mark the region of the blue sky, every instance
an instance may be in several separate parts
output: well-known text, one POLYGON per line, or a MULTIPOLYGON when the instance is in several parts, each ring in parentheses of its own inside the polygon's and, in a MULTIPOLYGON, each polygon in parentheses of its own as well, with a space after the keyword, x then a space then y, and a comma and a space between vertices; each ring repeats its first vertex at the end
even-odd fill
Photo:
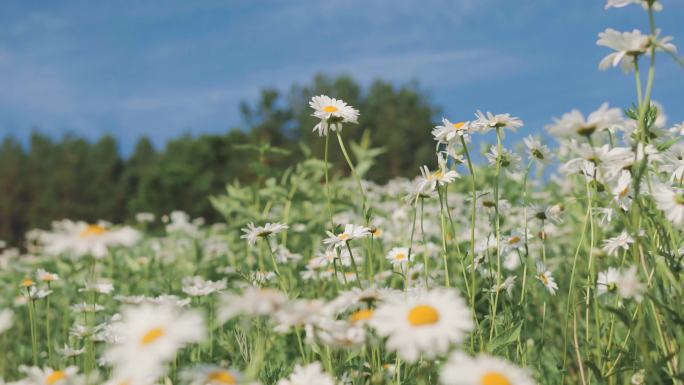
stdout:
MULTIPOLYGON (((61 1, 3 0, 0 11, 0 136, 11 134, 24 142, 34 127, 56 138, 68 132, 95 139, 108 132, 119 139, 123 153, 128 153, 140 135, 149 135, 157 145, 184 133, 217 133, 242 125, 237 104, 242 100, 254 101, 262 87, 289 88, 293 83, 306 84, 317 72, 352 75, 365 85, 378 77, 399 84, 415 80, 452 119, 469 119, 476 109, 513 113, 527 122, 522 134, 541 131, 550 119, 574 108, 590 113, 604 101, 622 107, 634 100, 634 81, 617 70, 600 72, 596 65, 609 50, 595 45, 597 33, 608 27, 622 30, 647 29, 645 12, 638 6, 604 11, 604 0, 326 0, 308 1, 282 0, 123 0, 113 1, 67 0, 61 1)), ((671 122, 684 121, 684 71, 665 56, 659 58, 654 98, 663 103, 671 122)), ((662 0, 665 10, 656 15, 657 25, 684 50, 684 0, 662 0)))

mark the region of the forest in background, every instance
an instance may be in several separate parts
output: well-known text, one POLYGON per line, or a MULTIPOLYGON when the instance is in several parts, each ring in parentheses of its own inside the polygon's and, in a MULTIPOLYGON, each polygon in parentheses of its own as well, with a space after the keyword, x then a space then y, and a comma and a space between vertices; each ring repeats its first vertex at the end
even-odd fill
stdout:
MULTIPOLYGON (((346 139, 358 142, 362 139, 383 150, 376 160, 382 167, 373 167, 367 175, 368 179, 380 182, 399 176, 415 176, 420 165, 434 163, 434 143, 429 134, 439 109, 430 103, 428 95, 415 84, 398 86, 379 80, 365 88, 348 76, 330 77, 318 74, 308 86, 294 86, 286 92, 264 88, 258 101, 253 103, 243 102, 239 107, 245 125, 231 129, 222 134, 193 136, 189 134, 168 142, 163 148, 156 149, 147 137, 140 138, 131 155, 124 159, 114 136, 104 136, 94 143, 71 134, 55 140, 35 130, 26 147, 15 138, 5 137, 0 148, 0 240, 19 247, 26 231, 35 228, 47 228, 52 221, 66 218, 90 221, 105 220, 117 223, 131 221, 137 212, 151 212, 159 215, 182 209, 194 217, 200 216, 211 222, 220 219, 219 213, 213 209, 208 199, 210 195, 224 192, 226 185, 236 180, 247 183, 254 181, 260 164, 275 174, 303 158, 308 149, 319 158, 323 158, 323 140, 310 131, 316 123, 307 104, 312 95, 325 94, 340 98, 362 111, 358 125, 345 125, 344 135, 346 139)), ((331 151, 330 157, 336 170, 345 169, 343 157, 336 151, 331 151)))

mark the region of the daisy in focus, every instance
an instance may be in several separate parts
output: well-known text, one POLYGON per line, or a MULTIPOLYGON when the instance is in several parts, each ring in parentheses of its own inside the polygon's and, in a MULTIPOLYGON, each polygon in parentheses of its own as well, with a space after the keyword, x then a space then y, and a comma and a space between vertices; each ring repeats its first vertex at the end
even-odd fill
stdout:
POLYGON ((358 123, 359 112, 342 100, 331 98, 325 95, 313 96, 309 104, 314 111, 313 116, 320 119, 320 122, 314 127, 313 131, 317 131, 320 136, 328 136, 328 130, 340 132, 342 129, 342 123, 358 123))

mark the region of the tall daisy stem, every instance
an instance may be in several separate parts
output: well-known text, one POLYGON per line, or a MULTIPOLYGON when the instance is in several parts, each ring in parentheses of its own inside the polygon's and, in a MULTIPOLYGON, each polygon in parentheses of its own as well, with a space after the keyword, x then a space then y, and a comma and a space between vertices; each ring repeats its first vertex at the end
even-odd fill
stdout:
POLYGON ((339 144, 344 157, 356 181, 362 200, 362 209, 364 217, 366 224, 370 221, 366 214, 367 206, 366 200, 366 196, 363 188, 361 179, 356 170, 349 156, 340 133, 338 130, 336 133, 339 144))

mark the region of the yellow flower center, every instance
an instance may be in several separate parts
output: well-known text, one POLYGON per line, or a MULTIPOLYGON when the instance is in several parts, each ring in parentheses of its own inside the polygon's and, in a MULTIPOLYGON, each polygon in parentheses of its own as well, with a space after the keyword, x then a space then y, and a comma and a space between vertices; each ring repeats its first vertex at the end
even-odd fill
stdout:
POLYGON ((549 280, 547 276, 544 274, 539 274, 539 279, 544 283, 542 284, 547 285, 549 284, 549 280))
POLYGON ((457 123, 453 123, 453 127, 457 129, 459 129, 463 127, 465 123, 463 122, 455 122, 457 123))
POLYGON ((428 180, 441 180, 443 177, 444 176, 442 172, 440 171, 435 171, 435 172, 429 175, 428 176, 428 180))
POLYGON ((509 239, 509 243, 514 244, 515 244, 521 241, 521 238, 517 236, 513 236, 509 239))
POLYGON ((427 305, 417 305, 410 310, 408 314, 407 318, 409 322, 412 326, 421 326, 430 325, 434 324, 438 322, 440 318, 438 311, 434 307, 427 305))
POLYGON ((350 318, 352 323, 358 323, 356 322, 368 320, 373 316, 373 310, 371 309, 363 309, 353 313, 350 318))
POLYGON ((345 233, 343 233, 339 235, 338 236, 339 239, 344 241, 345 240, 349 239, 350 238, 349 234, 345 233))
POLYGON ((626 186, 625 188, 620 191, 619 192, 619 197, 622 198, 623 198, 628 194, 629 190, 629 186, 626 186))
POLYGON ((83 237, 87 237, 100 235, 104 234, 107 230, 103 227, 98 225, 88 225, 87 228, 82 231, 81 230, 80 236, 83 237))
POLYGON ((338 111, 338 108, 334 106, 330 105, 322 108, 324 112, 333 113, 338 111))
POLYGON ((29 287, 34 285, 34 281, 28 278, 22 280, 21 285, 23 287, 29 287))
POLYGON ((161 327, 156 327, 147 332, 141 339, 140 342, 142 346, 148 345, 152 343, 164 335, 164 331, 161 327))
POLYGON ((236 378, 228 371, 219 370, 211 373, 207 376, 207 384, 214 384, 233 385, 237 383, 236 378))
POLYGON ((402 261, 400 260, 404 260, 408 257, 405 254, 401 253, 394 255, 394 259, 397 260, 402 261))
POLYGON ((56 383, 61 380, 64 380, 66 377, 66 373, 63 371, 55 371, 47 377, 46 381, 47 385, 52 385, 56 383))
POLYGON ((502 374, 498 372, 488 372, 482 376, 480 381, 481 385, 512 385, 511 381, 507 377, 502 374))

